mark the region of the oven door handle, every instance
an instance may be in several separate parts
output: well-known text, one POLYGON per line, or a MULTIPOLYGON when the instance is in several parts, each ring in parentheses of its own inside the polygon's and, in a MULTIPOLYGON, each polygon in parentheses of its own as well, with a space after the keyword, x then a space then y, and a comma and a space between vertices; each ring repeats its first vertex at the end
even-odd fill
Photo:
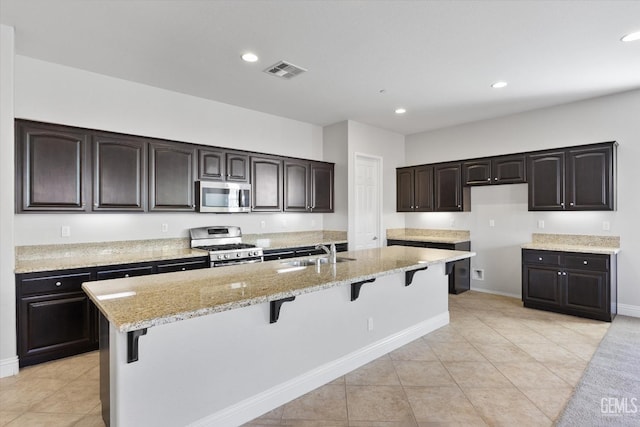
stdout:
POLYGON ((236 265, 252 263, 259 263, 263 261, 262 259, 254 259, 250 260, 232 261, 212 263, 212 267, 228 266, 232 265, 236 265))

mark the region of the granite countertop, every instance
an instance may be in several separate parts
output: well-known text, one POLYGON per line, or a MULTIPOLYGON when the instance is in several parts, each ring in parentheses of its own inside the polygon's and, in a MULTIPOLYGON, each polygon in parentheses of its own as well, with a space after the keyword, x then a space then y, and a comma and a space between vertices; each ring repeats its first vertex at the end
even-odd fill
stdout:
POLYGON ((320 230, 316 231, 288 232, 282 233, 247 234, 243 234, 242 239, 243 243, 253 244, 266 250, 291 248, 305 246, 312 246, 318 244, 323 244, 327 245, 332 243, 336 244, 347 243, 347 232, 343 231, 338 231, 320 230))
POLYGON ((154 240, 122 241, 54 245, 20 246, 16 247, 16 256, 15 273, 25 273, 113 265, 133 263, 158 261, 174 259, 203 257, 208 255, 207 251, 189 248, 189 239, 158 239, 154 240))
POLYGON ((604 254, 612 255, 620 252, 620 236, 614 236, 575 235, 561 234, 550 234, 534 233, 532 236, 532 242, 524 244, 520 247, 524 249, 543 250, 581 253, 604 254))
POLYGON ((467 230, 453 230, 431 229, 416 229, 406 228, 404 229, 387 229, 387 239, 413 241, 423 242, 444 243, 455 244, 470 241, 470 232, 467 230))
POLYGON ((287 261, 278 260, 255 264, 230 266, 222 268, 214 268, 84 283, 83 289, 107 318, 121 333, 174 322, 186 319, 234 309, 321 290, 340 285, 421 268, 426 266, 454 261, 474 256, 474 252, 416 248, 396 246, 365 250, 342 252, 339 257, 350 257, 356 260, 332 264, 324 264, 320 266, 294 267, 287 265, 287 261))
MULTIPOLYGON (((190 248, 190 239, 185 238, 159 239, 85 243, 50 245, 24 246, 16 247, 15 273, 27 273, 134 263, 159 261, 173 259, 202 257, 208 255, 207 251, 190 248)), ((333 231, 322 230, 318 231, 293 232, 262 234, 247 234, 242 237, 242 242, 253 244, 266 249, 280 249, 290 247, 308 246, 318 244, 347 243, 347 233, 342 231, 333 231)))

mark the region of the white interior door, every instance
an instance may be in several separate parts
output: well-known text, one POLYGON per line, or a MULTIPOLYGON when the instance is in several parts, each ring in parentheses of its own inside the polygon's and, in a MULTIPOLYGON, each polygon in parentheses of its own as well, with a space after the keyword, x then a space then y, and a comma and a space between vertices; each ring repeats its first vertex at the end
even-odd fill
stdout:
POLYGON ((355 154, 355 217, 353 218, 355 231, 355 249, 362 249, 375 248, 380 246, 382 240, 380 235, 381 225, 381 181, 382 159, 378 157, 369 156, 361 154, 355 154))

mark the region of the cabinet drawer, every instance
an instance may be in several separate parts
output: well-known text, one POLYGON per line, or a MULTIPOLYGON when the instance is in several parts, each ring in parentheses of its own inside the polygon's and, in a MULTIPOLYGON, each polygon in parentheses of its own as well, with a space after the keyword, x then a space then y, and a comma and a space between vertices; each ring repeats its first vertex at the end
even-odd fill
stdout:
POLYGON ((564 258, 564 264, 567 268, 587 270, 604 271, 609 271, 609 257, 607 256, 585 255, 583 256, 575 254, 577 255, 566 255, 564 258))
POLYGON ((153 265, 146 265, 144 266, 123 268, 121 269, 103 270, 97 272, 97 280, 103 280, 121 278, 132 277, 146 275, 153 273, 153 265))
POLYGON ((170 262, 157 265, 157 273, 162 273, 200 269, 209 267, 209 258, 199 259, 191 261, 170 262))
POLYGON ((524 264, 535 264, 539 265, 560 266, 560 255, 556 253, 550 252, 540 252, 524 251, 523 256, 523 260, 524 264))
POLYGON ((83 282, 92 281, 91 272, 61 275, 38 277, 24 277, 19 279, 20 293, 23 295, 29 295, 47 293, 69 292, 81 290, 81 286, 83 282))

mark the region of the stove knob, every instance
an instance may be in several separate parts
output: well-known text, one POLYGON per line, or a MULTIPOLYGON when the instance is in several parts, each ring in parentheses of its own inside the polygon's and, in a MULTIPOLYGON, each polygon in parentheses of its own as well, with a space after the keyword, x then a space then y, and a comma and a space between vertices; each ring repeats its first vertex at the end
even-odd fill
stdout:
POLYGON ((238 257, 241 257, 241 253, 237 253, 236 256, 236 257, 240 258, 238 257))
POLYGON ((218 255, 218 259, 221 260, 225 257, 222 255, 218 255))
POLYGON ((225 254, 224 257, 226 259, 230 258, 229 257, 229 254, 225 254))

